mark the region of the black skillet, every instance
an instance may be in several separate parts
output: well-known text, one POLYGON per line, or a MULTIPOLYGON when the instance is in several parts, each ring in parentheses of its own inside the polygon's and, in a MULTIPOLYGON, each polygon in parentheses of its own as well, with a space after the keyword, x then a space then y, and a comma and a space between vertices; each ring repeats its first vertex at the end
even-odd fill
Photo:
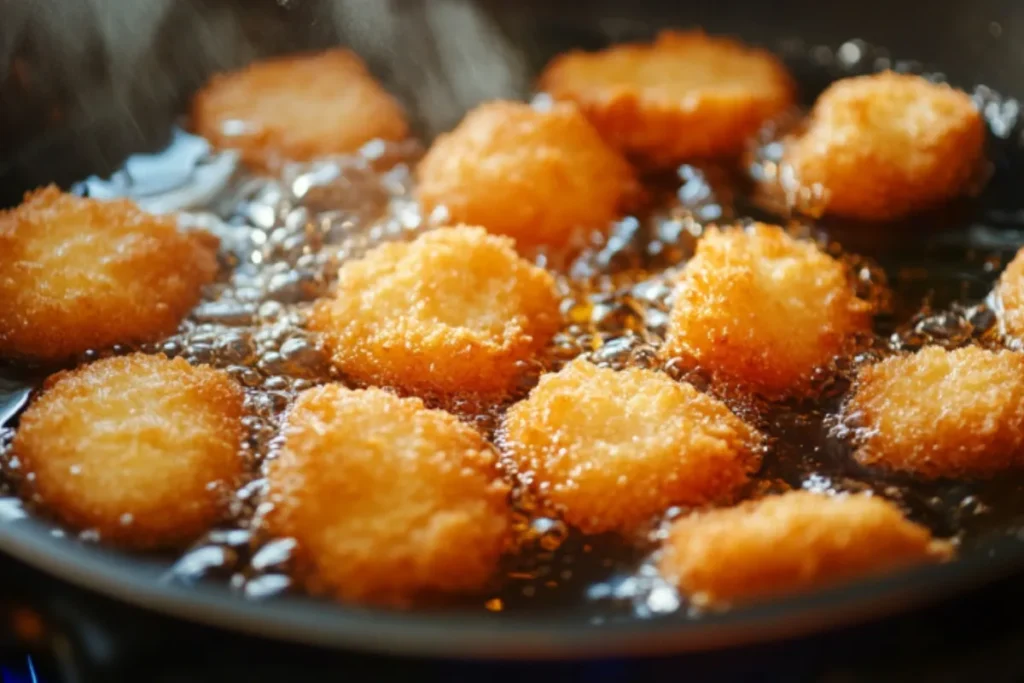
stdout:
MULTIPOLYGON (((406 101, 425 137, 451 126, 474 101, 496 96, 527 97, 532 77, 551 55, 573 47, 597 48, 612 42, 649 36, 659 28, 697 26, 782 50, 797 74, 807 100, 839 73, 836 49, 854 38, 888 50, 871 54, 893 66, 918 68, 904 58, 942 71, 950 81, 967 89, 982 83, 1005 95, 1024 95, 1024 14, 1014 0, 825 3, 800 0, 731 2, 569 1, 470 2, 466 1, 412 2, 366 0, 353 2, 185 0, 173 2, 18 3, 0 2, 0 205, 17 203, 22 190, 52 181, 66 184, 94 173, 108 174, 130 153, 159 149, 191 92, 212 72, 241 65, 259 56, 346 43, 360 51, 383 80, 406 101)), ((0 550, 24 564, 78 586, 60 594, 64 611, 91 608, 80 589, 110 596, 141 609, 263 637, 337 648, 432 656, 488 658, 553 658, 688 652, 781 638, 891 614, 1009 576, 1024 574, 1024 542, 1011 533, 994 533, 967 548, 957 561, 696 619, 679 614, 649 619, 624 618, 597 624, 585 612, 495 617, 482 611, 404 614, 290 598, 264 603, 246 602, 217 585, 188 588, 158 581, 166 565, 51 536, 48 525, 29 519, 0 523, 0 550)), ((958 244, 985 249, 1021 241, 1023 199, 1017 187, 1024 169, 1018 129, 1010 116, 1010 127, 992 138, 996 176, 984 197, 986 212, 951 238, 958 244)), ((899 241, 907 254, 925 248, 925 237, 899 241)))

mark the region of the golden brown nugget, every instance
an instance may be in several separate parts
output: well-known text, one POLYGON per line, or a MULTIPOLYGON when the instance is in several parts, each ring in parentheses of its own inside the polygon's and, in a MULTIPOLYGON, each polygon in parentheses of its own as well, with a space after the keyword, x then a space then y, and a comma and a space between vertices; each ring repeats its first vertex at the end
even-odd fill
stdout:
POLYGON ((950 543, 933 539, 928 529, 907 520, 893 503, 864 494, 833 496, 797 491, 745 503, 736 507, 695 513, 672 523, 659 562, 661 573, 686 593, 695 605, 719 607, 837 584, 858 577, 889 572, 912 565, 943 560, 953 555, 950 543))
POLYGON ((1024 249, 1021 249, 1007 266, 1000 278, 996 291, 1000 308, 1000 322, 1004 333, 1019 339, 1024 339, 1024 249))
POLYGON ((104 349, 116 344, 133 344, 154 341, 174 331, 182 319, 199 300, 203 286, 213 280, 217 271, 217 238, 203 232, 179 233, 175 217, 150 215, 128 200, 102 201, 71 196, 52 186, 27 194, 22 205, 0 214, 0 356, 51 362, 63 360, 90 349, 104 349))
POLYGON ((192 101, 191 127, 217 147, 239 149, 246 164, 258 168, 271 168, 286 160, 306 161, 317 157, 354 152, 371 139, 400 140, 409 136, 408 126, 401 106, 375 80, 359 57, 346 49, 333 49, 321 53, 274 58, 254 63, 239 71, 214 76, 192 101))
POLYGON ((520 102, 495 101, 475 107, 452 132, 438 137, 418 167, 418 197, 426 212, 445 206, 450 222, 475 224, 514 238, 520 247, 543 245, 565 246, 593 229, 603 230, 635 196, 637 185, 631 168, 623 158, 610 149, 575 107, 564 103, 542 112, 520 102))
POLYGON ((530 358, 553 336, 561 321, 553 277, 518 256, 510 239, 491 235, 481 228, 461 226, 430 231, 412 242, 380 245, 360 260, 348 262, 340 269, 336 295, 319 303, 311 317, 310 328, 323 333, 337 367, 360 383, 396 386, 413 393, 498 395, 512 388, 521 373, 518 363, 530 358))
POLYGON ((788 142, 783 161, 791 167, 798 184, 806 187, 820 185, 827 193, 826 214, 872 221, 894 220, 937 205, 963 193, 977 170, 983 154, 986 124, 968 94, 944 84, 934 84, 919 76, 886 72, 843 79, 832 84, 818 99, 810 115, 808 127, 802 135, 788 142))
POLYGON ((858 446, 854 457, 864 465, 905 472, 924 478, 992 476, 1005 469, 1024 466, 1024 355, 1006 350, 992 351, 976 347, 968 347, 950 351, 937 347, 927 347, 912 355, 892 357, 859 371, 854 393, 847 407, 848 420, 859 428, 858 446))
POLYGON ((574 51, 555 57, 542 74, 539 86, 557 99, 574 101, 607 141, 622 152, 650 166, 668 166, 687 159, 738 155, 765 122, 793 106, 795 87, 784 65, 772 54, 726 38, 712 37, 700 32, 663 31, 652 44, 623 44, 595 53, 574 51))
POLYGON ((418 398, 401 399, 381 389, 350 390, 336 384, 315 388, 302 393, 287 417, 282 450, 269 467, 269 499, 274 505, 266 520, 271 533, 297 539, 298 574, 314 592, 326 592, 344 600, 404 606, 422 595, 472 593, 485 587, 496 571, 509 531, 508 487, 497 476, 494 453, 478 432, 443 411, 427 409, 418 398))
POLYGON ((870 304, 856 297, 843 264, 819 250, 813 243, 794 239, 777 226, 755 224, 747 228, 708 228, 677 285, 663 357, 677 358, 710 374, 717 383, 775 399, 805 395, 811 390, 817 372, 846 350, 853 336, 870 328, 870 304))
POLYGON ((61 372, 49 378, 41 396, 22 414, 12 449, 21 462, 29 489, 44 508, 73 528, 97 530, 102 541, 138 549, 185 545, 224 516, 227 501, 243 474, 244 463, 241 456, 243 392, 225 373, 206 366, 193 367, 181 359, 137 354, 98 361, 70 372, 61 372))
POLYGON ((527 399, 514 405, 504 417, 503 444, 521 472, 529 475, 532 486, 549 502, 561 509, 565 520, 586 533, 619 532, 627 535, 675 504, 695 505, 729 500, 759 466, 761 436, 730 411, 725 404, 663 374, 645 369, 612 370, 600 368, 585 360, 575 360, 558 373, 545 375, 527 399))

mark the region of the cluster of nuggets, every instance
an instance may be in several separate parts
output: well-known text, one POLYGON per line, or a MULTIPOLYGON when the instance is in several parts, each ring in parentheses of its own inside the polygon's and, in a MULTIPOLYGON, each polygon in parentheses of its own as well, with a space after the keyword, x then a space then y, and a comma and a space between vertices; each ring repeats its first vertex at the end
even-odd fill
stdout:
MULTIPOLYGON (((764 436, 729 408, 730 395, 781 401, 813 400, 819 380, 871 330, 871 305, 857 296, 844 263, 772 224, 708 228, 678 280, 662 358, 710 377, 711 394, 647 368, 612 371, 580 358, 542 377, 526 397, 507 408, 492 446, 475 428, 420 400, 460 394, 505 403, 562 324, 556 279, 523 257, 540 247, 565 249, 624 214, 641 196, 638 175, 694 158, 737 158, 764 123, 794 108, 795 86, 783 65, 767 52, 699 33, 665 32, 652 43, 560 55, 539 79, 554 101, 544 106, 501 101, 482 104, 432 146, 416 170, 423 211, 446 214, 450 223, 408 242, 383 245, 341 267, 336 293, 313 307, 308 326, 321 334, 337 369, 354 389, 335 382, 300 393, 287 414, 280 450, 267 466, 268 532, 297 539, 297 572, 308 589, 347 600, 404 606, 426 595, 480 591, 494 579, 511 535, 509 478, 517 480, 582 532, 635 538, 673 505, 699 509, 671 523, 658 565, 696 604, 725 605, 951 556, 952 549, 880 497, 793 492, 744 503, 766 447, 764 436)), ((242 457, 243 392, 220 370, 134 353, 54 375, 21 418, 14 444, 30 494, 65 522, 134 549, 181 545, 224 517, 227 494, 252 470, 242 457)), ((173 220, 146 215, 127 202, 100 203, 47 188, 0 217, 0 356, 52 364, 92 349, 156 340, 174 330, 217 272, 216 241, 201 233, 178 233, 173 220)), ((834 215, 888 221, 964 193, 982 158, 983 121, 965 93, 912 76, 887 73, 841 80, 821 95, 802 129, 784 140, 785 159, 801 181, 823 186, 834 215)), ((861 369, 848 402, 848 418, 857 428, 856 461, 925 478, 987 476, 1024 463, 1024 355, 1011 351, 925 349, 861 369)), ((271 60, 211 80, 192 102, 192 126, 216 145, 237 148, 253 169, 353 151, 372 138, 401 139, 409 133, 403 110, 352 53, 337 51, 271 60)), ((1007 333, 1024 336, 1024 253, 1008 268, 999 287, 1007 333)))

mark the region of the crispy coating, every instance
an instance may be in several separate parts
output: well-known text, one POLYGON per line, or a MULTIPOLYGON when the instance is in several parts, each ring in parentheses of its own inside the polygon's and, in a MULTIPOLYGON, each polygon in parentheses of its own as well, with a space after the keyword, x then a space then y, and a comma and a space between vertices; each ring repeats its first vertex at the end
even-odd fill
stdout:
POLYGON ((761 436, 717 400, 701 393, 689 384, 675 382, 664 374, 644 369, 609 370, 578 358, 557 373, 545 375, 527 399, 512 406, 505 417, 502 442, 520 472, 530 474, 532 486, 548 501, 562 510, 565 520, 587 533, 618 532, 628 535, 674 504, 692 505, 729 500, 748 480, 748 475, 759 466, 761 436))
POLYGON ((508 487, 497 476, 494 452, 476 431, 443 411, 427 409, 418 398, 399 398, 381 389, 351 390, 334 383, 303 392, 288 415, 281 454, 269 465, 269 499, 274 505, 266 520, 272 534, 293 537, 298 541, 298 573, 313 592, 327 592, 343 600, 403 606, 424 595, 474 592, 485 587, 496 571, 509 531, 508 487))
POLYGON ((390 243, 375 248, 362 259, 346 263, 340 270, 336 296, 320 302, 311 316, 310 327, 324 334, 336 366, 359 383, 395 386, 412 393, 492 395, 510 390, 521 373, 517 363, 529 358, 550 339, 560 324, 557 294, 552 276, 516 255, 511 239, 491 235, 481 228, 462 226, 434 230, 409 243, 390 243))
POLYGON ((699 31, 663 31, 652 44, 623 44, 595 53, 574 51, 555 57, 541 76, 540 87, 558 99, 574 101, 607 141, 622 152, 649 166, 669 166, 685 159, 736 156, 767 120, 776 116, 793 105, 795 86, 783 64, 774 55, 727 38, 711 37, 699 31))
POLYGON ((787 142, 784 162, 791 166, 798 182, 805 187, 820 184, 827 192, 826 214, 872 221, 893 220, 937 205, 963 193, 977 170, 983 154, 985 134, 984 120, 968 95, 945 84, 934 84, 919 76, 888 72, 843 79, 832 84, 816 101, 805 133, 787 142))
POLYGON ((808 242, 795 239, 776 226, 756 224, 746 229, 709 227, 698 244, 695 256, 686 266, 676 290, 666 344, 661 353, 666 357, 675 357, 710 374, 717 383, 773 399, 805 395, 811 391, 816 374, 846 350, 854 334, 870 328, 870 305, 856 297, 843 265, 808 242))
POLYGON ((418 167, 418 197, 427 212, 444 205, 452 223, 480 224, 492 232, 512 236, 520 247, 543 245, 563 246, 580 237, 582 230, 604 229, 634 197, 637 187, 633 172, 625 160, 609 148, 576 108, 567 104, 553 106, 549 111, 538 111, 523 103, 496 101, 475 107, 452 132, 438 137, 418 167))
POLYGON ((245 464, 240 454, 243 437, 243 393, 224 372, 205 366, 193 367, 180 358, 135 354, 107 359, 48 378, 44 392, 22 415, 12 446, 25 471, 27 484, 45 509, 73 528, 98 530, 101 541, 138 549, 184 545, 223 517, 229 495, 240 482, 245 464))
POLYGON ((857 577, 888 572, 919 563, 939 561, 952 556, 952 546, 946 541, 933 540, 929 530, 904 518, 899 508, 886 500, 864 494, 834 496, 796 491, 744 503, 736 507, 696 513, 673 522, 663 548, 659 566, 663 575, 674 582, 699 606, 721 607, 836 584, 857 577))
POLYGON ((1000 278, 996 291, 1001 309, 1000 322, 1005 333, 1019 339, 1024 339, 1024 249, 1021 249, 1007 266, 1000 278))
POLYGON ((63 360, 86 350, 153 341, 174 331, 185 314, 199 301, 203 285, 212 281, 217 271, 217 238, 202 232, 179 233, 174 218, 147 214, 126 200, 104 202, 67 195, 52 186, 27 194, 22 205, 0 214, 0 356, 51 362, 63 360))
POLYGON ((306 161, 317 157, 354 152, 371 139, 400 140, 409 135, 405 114, 397 101, 380 86, 357 55, 347 49, 333 49, 315 54, 280 57, 257 62, 238 71, 214 76, 194 97, 191 110, 191 127, 217 147, 240 149, 244 163, 257 168, 272 168, 286 160, 306 161))
POLYGON ((951 351, 936 347, 927 347, 912 355, 892 357, 859 371, 855 391, 847 408, 849 422, 861 428, 855 457, 861 464, 910 473, 923 478, 992 476, 1006 469, 1024 466, 1024 355, 1006 350, 992 351, 976 347, 967 347, 951 351))

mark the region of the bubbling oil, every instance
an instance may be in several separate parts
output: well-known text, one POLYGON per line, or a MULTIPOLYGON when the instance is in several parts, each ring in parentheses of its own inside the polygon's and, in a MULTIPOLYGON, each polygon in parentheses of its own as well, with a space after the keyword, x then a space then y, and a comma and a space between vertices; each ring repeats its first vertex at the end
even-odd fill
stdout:
MULTIPOLYGON (((949 212, 942 227, 852 225, 821 219, 821 192, 788 185, 778 140, 800 122, 796 114, 754 141, 743 172, 711 164, 682 165, 671 174, 648 179, 651 203, 643 212, 622 218, 605 231, 586 236, 580 249, 571 254, 536 253, 537 262, 556 271, 564 324, 538 359, 522 364, 522 382, 504 401, 484 406, 470 397, 427 397, 428 403, 449 409, 493 439, 504 408, 530 391, 540 375, 579 357, 610 368, 642 367, 659 370, 709 390, 707 379, 657 355, 666 333, 674 281, 708 224, 759 219, 781 223, 795 234, 814 240, 845 263, 859 294, 877 309, 874 334, 860 341, 857 352, 821 372, 820 400, 772 404, 726 396, 735 411, 756 424, 769 437, 763 467, 748 491, 752 496, 801 488, 824 492, 871 491, 897 501, 912 518, 961 543, 965 551, 992 532, 1016 533, 1024 516, 1021 480, 1008 477, 989 482, 921 482, 864 470, 851 457, 851 430, 842 417, 843 401, 858 366, 923 346, 1004 345, 988 295, 1001 267, 1024 238, 1004 227, 1024 227, 1024 214, 1015 207, 976 201, 968 213, 949 212), (777 182, 777 192, 764 193, 765 181, 777 182)), ((166 580, 179 582, 220 581, 245 598, 264 599, 292 591, 293 539, 267 537, 259 521, 266 511, 264 465, 275 456, 285 413, 299 392, 327 381, 349 381, 332 369, 326 349, 304 324, 312 302, 331 292, 339 266, 385 241, 411 239, 444 221, 444 215, 422 216, 414 199, 413 168, 422 151, 415 142, 387 143, 376 141, 354 155, 288 165, 276 176, 239 175, 205 207, 181 213, 182 225, 207 229, 222 238, 222 274, 174 336, 140 349, 222 368, 246 389, 244 456, 251 465, 252 479, 232 495, 229 519, 172 561, 166 580)), ((530 493, 530 475, 502 460, 502 469, 513 485, 513 524, 517 549, 508 556, 494 591, 459 605, 501 613, 568 608, 588 612, 595 621, 689 610, 684 599, 658 576, 650 557, 667 521, 687 511, 674 507, 641 538, 579 535, 530 493)), ((818 46, 786 45, 783 54, 832 77, 912 64, 895 64, 886 52, 852 40, 834 51, 818 46)), ((1002 154, 1022 156, 1013 139, 1018 108, 985 87, 974 93, 1002 154)), ((1 493, 10 494, 20 472, 8 449, 11 430, 0 430, 1 493)))

